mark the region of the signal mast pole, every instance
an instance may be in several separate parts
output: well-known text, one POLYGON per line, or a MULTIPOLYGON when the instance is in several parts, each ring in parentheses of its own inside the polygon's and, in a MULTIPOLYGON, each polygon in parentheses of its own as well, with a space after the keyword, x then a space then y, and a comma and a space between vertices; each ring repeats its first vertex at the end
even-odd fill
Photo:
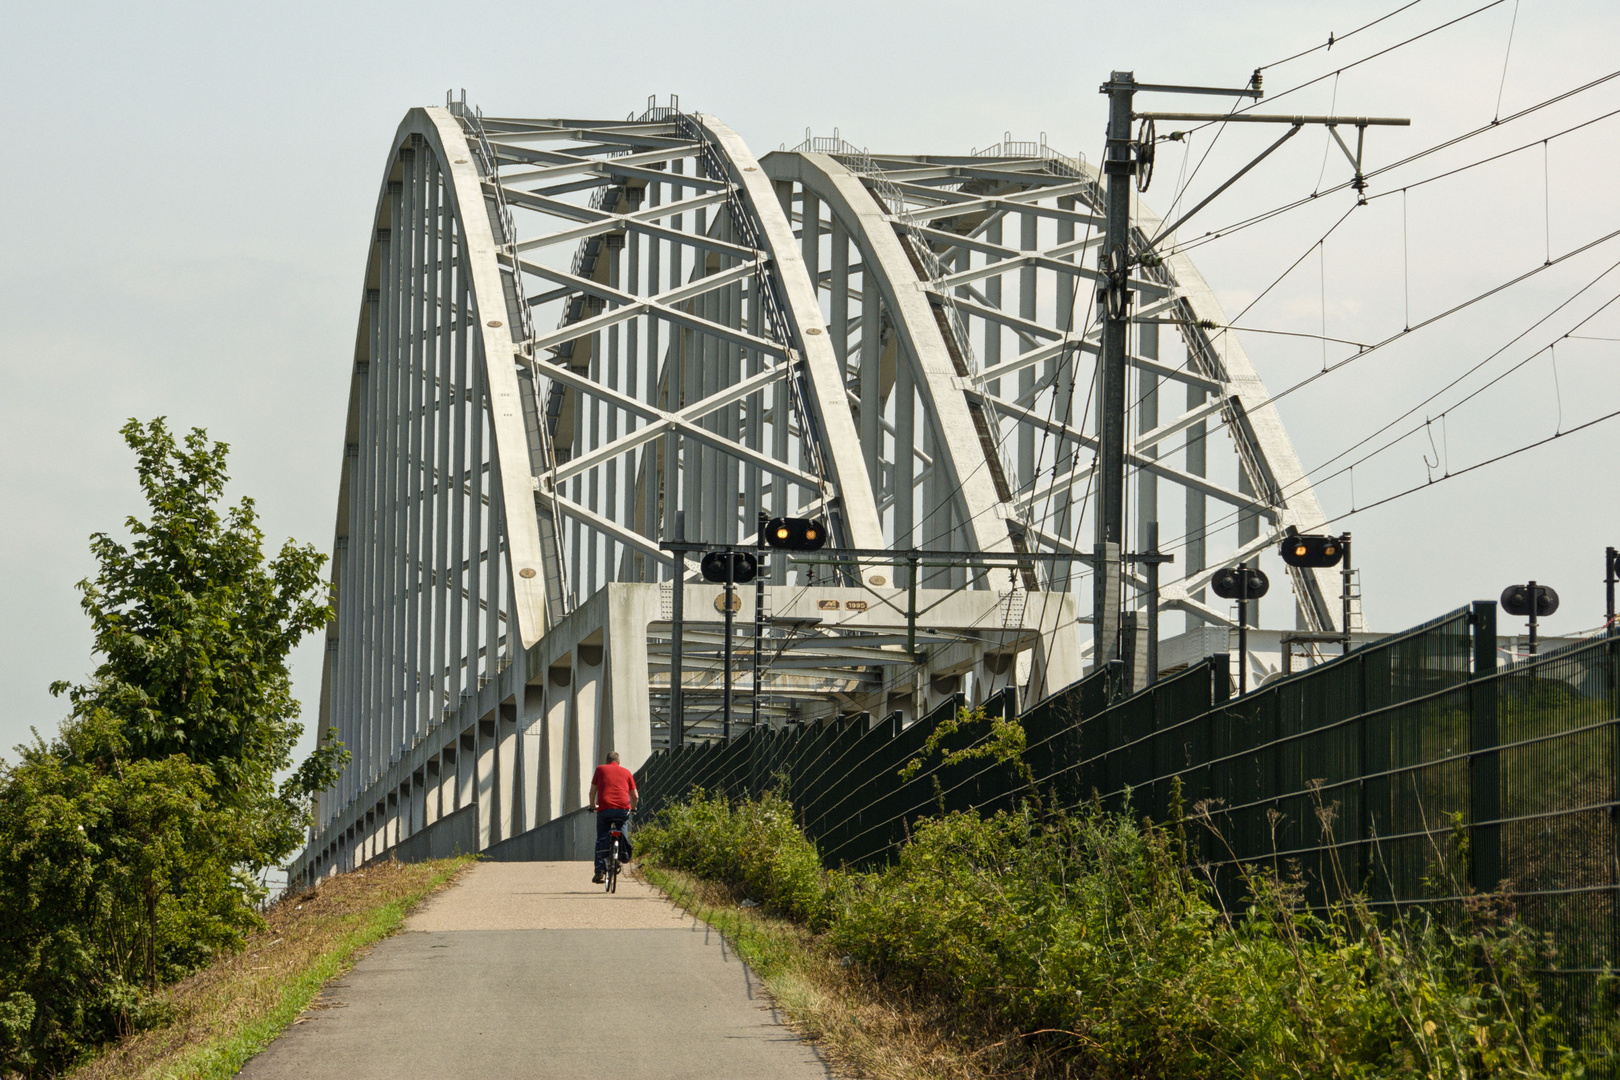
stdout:
POLYGON ((725 549, 725 572, 723 602, 724 606, 723 617, 723 668, 724 672, 722 741, 730 742, 732 734, 733 676, 732 670, 733 652, 733 633, 736 595, 734 585, 736 569, 736 559, 733 547, 729 546, 725 549))

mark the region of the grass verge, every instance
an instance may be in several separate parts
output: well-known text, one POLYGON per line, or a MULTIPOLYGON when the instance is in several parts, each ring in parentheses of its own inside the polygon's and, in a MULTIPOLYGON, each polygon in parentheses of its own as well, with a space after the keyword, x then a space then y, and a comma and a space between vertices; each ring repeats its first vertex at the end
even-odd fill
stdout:
POLYGON ((169 1022, 134 1034, 107 1047, 69 1075, 74 1080, 226 1080, 290 1026, 313 1003, 324 983, 348 970, 362 950, 397 930, 412 907, 453 880, 475 860, 464 857, 407 864, 389 862, 326 880, 315 889, 286 897, 267 912, 265 929, 250 938, 241 952, 222 960, 176 984, 168 993, 169 1022))
POLYGON ((890 985, 881 987, 863 969, 834 954, 805 926, 767 914, 762 907, 740 907, 744 897, 725 885, 657 864, 637 863, 641 875, 684 910, 717 929, 763 982, 774 1002, 801 1033, 815 1042, 839 1075, 884 1080, 974 1080, 1024 1071, 1016 1066, 1001 1036, 957 1011, 890 985))

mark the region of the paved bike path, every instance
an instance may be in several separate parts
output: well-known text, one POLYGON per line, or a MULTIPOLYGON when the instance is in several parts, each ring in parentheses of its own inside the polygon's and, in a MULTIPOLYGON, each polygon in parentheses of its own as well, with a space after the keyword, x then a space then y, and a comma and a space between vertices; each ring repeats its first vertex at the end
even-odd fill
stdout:
POLYGON ((327 986, 309 1011, 238 1074, 249 1080, 362 1080, 433 1074, 566 1080, 623 1076, 646 1080, 754 1080, 829 1080, 831 1074, 815 1050, 780 1022, 755 977, 713 929, 683 914, 649 887, 623 876, 613 896, 590 884, 589 863, 481 863, 407 919, 403 932, 381 942, 343 978, 327 986))

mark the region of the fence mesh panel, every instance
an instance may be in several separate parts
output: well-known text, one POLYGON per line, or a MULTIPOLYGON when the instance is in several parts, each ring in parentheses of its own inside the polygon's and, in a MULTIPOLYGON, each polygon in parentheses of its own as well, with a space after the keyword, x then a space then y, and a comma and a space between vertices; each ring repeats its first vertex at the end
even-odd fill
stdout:
MULTIPOLYGON (((1452 915, 1478 894, 1495 894, 1530 928, 1550 935, 1557 951, 1546 973, 1550 993, 1567 1015, 1588 1016, 1599 979, 1620 953, 1620 722, 1620 634, 1594 639, 1497 670, 1494 604, 1480 602, 1231 700, 1227 657, 1213 657, 1134 695, 1123 696, 1115 669, 1101 670, 1019 714, 1010 692, 986 702, 986 711, 1017 717, 1026 732, 1026 755, 1044 806, 1071 808, 1091 800, 1161 822, 1171 819, 1177 784, 1198 858, 1228 906, 1242 901, 1244 867, 1257 865, 1302 877, 1307 902, 1318 906, 1358 893, 1377 910, 1425 909, 1452 915)), ((937 757, 908 782, 900 772, 962 703, 958 697, 907 726, 863 717, 823 721, 790 730, 755 729, 728 744, 707 743, 654 754, 637 775, 650 812, 699 788, 732 798, 755 797, 774 787, 784 790, 829 865, 872 866, 887 861, 918 818, 943 811, 1011 809, 1029 792, 1020 769, 980 758, 940 767, 937 757)), ((945 751, 970 747, 985 731, 979 724, 942 740, 945 751)))

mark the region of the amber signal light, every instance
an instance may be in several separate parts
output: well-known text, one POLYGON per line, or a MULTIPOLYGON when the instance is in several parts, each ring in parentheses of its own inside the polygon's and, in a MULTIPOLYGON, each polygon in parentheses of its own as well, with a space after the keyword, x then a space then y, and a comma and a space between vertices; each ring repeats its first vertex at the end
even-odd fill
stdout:
POLYGON ((1284 540, 1280 546, 1278 554, 1289 566, 1308 568, 1323 568, 1335 566, 1341 561, 1343 549, 1339 538, 1334 536, 1314 535, 1297 535, 1284 540))
POLYGON ((773 547, 786 550, 801 551, 816 551, 824 546, 826 534, 825 523, 818 519, 783 517, 770 519, 766 524, 765 533, 766 542, 773 547))

